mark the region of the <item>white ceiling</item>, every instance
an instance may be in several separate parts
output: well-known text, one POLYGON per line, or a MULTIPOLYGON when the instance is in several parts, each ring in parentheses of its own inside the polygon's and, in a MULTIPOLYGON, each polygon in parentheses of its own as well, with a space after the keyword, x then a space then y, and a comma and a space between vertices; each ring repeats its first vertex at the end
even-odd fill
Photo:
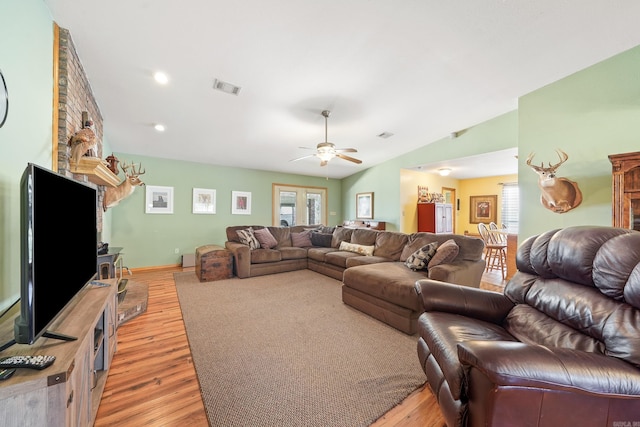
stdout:
POLYGON ((45 0, 56 23, 70 31, 103 115, 106 140, 114 151, 136 154, 239 167, 342 178, 516 108, 518 97, 639 44, 640 1, 632 0, 346 0, 248 0, 236 1, 194 0, 180 2, 173 0, 45 0), (357 165, 336 158, 321 169, 318 158, 289 162, 310 152, 298 147, 314 147, 324 140, 323 108, 331 110, 327 136, 338 148, 355 147, 363 164, 357 165), (216 78, 242 87, 238 97, 211 89, 216 78), (151 76, 158 69, 170 75, 169 85, 159 87, 151 76), (160 134, 152 128, 155 123, 163 123, 167 130, 160 134), (376 136, 384 131, 395 134, 386 140, 376 136))

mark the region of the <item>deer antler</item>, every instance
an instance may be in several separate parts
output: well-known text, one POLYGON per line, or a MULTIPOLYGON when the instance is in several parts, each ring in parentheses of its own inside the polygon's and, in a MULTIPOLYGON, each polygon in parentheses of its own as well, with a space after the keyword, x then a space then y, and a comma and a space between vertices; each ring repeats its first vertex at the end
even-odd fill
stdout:
POLYGON ((555 169, 568 160, 568 155, 563 151, 559 149, 556 149, 556 153, 557 153, 560 159, 560 162, 554 165, 551 165, 551 163, 549 163, 549 167, 553 169, 555 169))
POLYGON ((147 171, 145 170, 141 170, 141 163, 139 166, 137 171, 135 167, 136 165, 135 163, 129 164, 125 162, 121 162, 120 165, 125 176, 130 177, 136 177, 145 173, 147 171), (129 172, 130 167, 131 168, 131 172, 129 174, 129 172))
POLYGON ((137 177, 138 176, 143 174, 147 171, 145 170, 141 170, 141 163, 140 163, 137 171, 136 172, 135 165, 136 164, 132 164, 132 175, 137 177))
POLYGON ((120 166, 122 170, 126 177, 127 175, 128 177, 128 172, 127 172, 131 165, 129 165, 125 162, 121 162, 120 165, 120 166))

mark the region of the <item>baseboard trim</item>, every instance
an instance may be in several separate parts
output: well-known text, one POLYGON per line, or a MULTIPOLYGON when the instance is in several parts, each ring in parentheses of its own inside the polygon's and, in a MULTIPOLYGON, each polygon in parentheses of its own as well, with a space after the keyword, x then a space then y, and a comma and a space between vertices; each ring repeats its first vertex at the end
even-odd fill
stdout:
POLYGON ((182 268, 181 264, 170 264, 172 265, 156 266, 152 266, 135 268, 131 268, 130 271, 133 273, 137 273, 152 272, 156 271, 169 270, 178 268, 182 268))

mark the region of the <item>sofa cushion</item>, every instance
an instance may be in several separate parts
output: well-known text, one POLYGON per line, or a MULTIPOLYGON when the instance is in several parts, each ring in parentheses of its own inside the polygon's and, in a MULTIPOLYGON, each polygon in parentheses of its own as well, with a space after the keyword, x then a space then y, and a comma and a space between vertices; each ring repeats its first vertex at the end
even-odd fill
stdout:
POLYGON ((342 241, 350 242, 351 234, 352 236, 353 229, 350 229, 342 227, 336 227, 333 233, 332 239, 331 246, 338 249, 342 241))
POLYGON ((297 259, 303 259, 307 258, 307 249, 299 247, 283 247, 278 249, 280 250, 282 260, 297 259))
POLYGON ((437 246, 436 252, 428 263, 428 268, 431 268, 437 265, 450 263, 456 258, 459 253, 459 247, 453 239, 450 239, 441 244, 437 246))
POLYGON ((363 265, 386 262, 390 262, 393 260, 378 256, 375 255, 371 256, 365 256, 351 257, 346 259, 346 267, 349 268, 354 266, 363 265))
POLYGON ((241 243, 249 246, 251 250, 258 249, 262 246, 256 237, 252 228, 250 227, 242 230, 237 230, 236 232, 238 236, 241 243))
POLYGON ((267 227, 278 243, 275 248, 286 247, 292 247, 291 234, 291 229, 288 227, 275 227, 271 226, 267 227))
POLYGON ((251 263, 254 264, 274 262, 281 261, 282 259, 280 250, 270 249, 256 249, 251 251, 251 263))
POLYGON ((275 247, 278 243, 277 241, 270 232, 268 228, 263 228, 261 229, 254 230, 254 234, 257 239, 260 243, 260 247, 264 249, 271 249, 275 247))
POLYGON ((330 248, 333 235, 332 234, 316 232, 312 232, 310 236, 311 241, 313 246, 322 247, 326 247, 330 248))
POLYGON ((346 263, 348 258, 355 257, 361 257, 363 256, 354 252, 343 251, 337 250, 339 251, 335 251, 326 253, 324 261, 328 264, 334 265, 342 268, 346 268, 346 263))
POLYGON ((378 231, 364 228, 360 229, 354 229, 351 235, 350 242, 353 243, 366 246, 371 246, 375 245, 375 242, 377 237, 378 231))
POLYGON ((422 247, 409 256, 405 261, 405 265, 409 268, 413 270, 421 270, 425 268, 436 253, 438 246, 437 242, 432 242, 422 247))
POLYGON ((320 262, 324 262, 326 254, 328 253, 337 251, 337 249, 329 247, 312 247, 307 250, 307 254, 308 258, 320 262))
POLYGON ((421 247, 434 241, 438 242, 439 246, 449 239, 454 240, 459 247, 459 251, 457 259, 462 260, 476 261, 481 259, 484 251, 484 243, 482 239, 474 237, 468 236, 449 234, 437 234, 425 232, 419 232, 408 235, 408 247, 405 247, 399 261, 405 261, 407 257, 421 247))
POLYGON ((414 286, 416 280, 425 279, 428 277, 426 270, 413 271, 409 269, 402 262, 385 262, 351 267, 344 271, 343 282, 345 286, 358 290, 364 293, 389 302, 412 310, 418 312, 422 312, 423 308, 414 286))
POLYGON ((297 247, 308 247, 313 246, 310 235, 311 235, 311 231, 304 231, 299 233, 291 233, 292 246, 297 247))
POLYGON ((408 235, 403 233, 397 232, 386 231, 384 232, 377 232, 374 253, 377 256, 388 258, 394 261, 399 261, 403 250, 408 241, 408 235))
POLYGON ((339 250, 342 251, 354 252, 355 253, 366 256, 372 256, 374 251, 374 245, 368 246, 364 245, 345 242, 343 241, 340 245, 339 250))

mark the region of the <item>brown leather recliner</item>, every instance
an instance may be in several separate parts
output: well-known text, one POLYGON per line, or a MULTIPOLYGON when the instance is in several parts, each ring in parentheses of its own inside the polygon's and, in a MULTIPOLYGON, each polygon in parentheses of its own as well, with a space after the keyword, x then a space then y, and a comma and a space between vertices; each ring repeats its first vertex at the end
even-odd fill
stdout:
POLYGON ((415 284, 425 309, 418 322, 418 356, 430 386, 438 401, 448 426, 630 426, 640 423, 640 232, 610 227, 578 226, 548 232, 526 239, 518 249, 517 262, 518 271, 505 287, 504 294, 429 280, 420 280, 415 284))

